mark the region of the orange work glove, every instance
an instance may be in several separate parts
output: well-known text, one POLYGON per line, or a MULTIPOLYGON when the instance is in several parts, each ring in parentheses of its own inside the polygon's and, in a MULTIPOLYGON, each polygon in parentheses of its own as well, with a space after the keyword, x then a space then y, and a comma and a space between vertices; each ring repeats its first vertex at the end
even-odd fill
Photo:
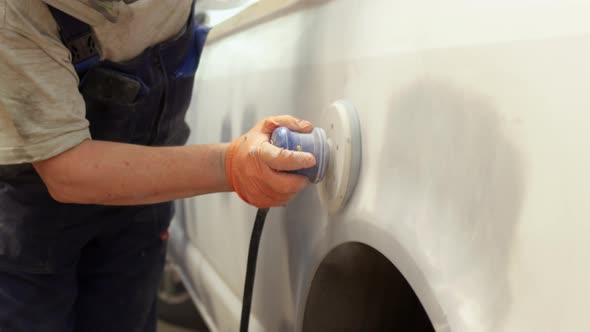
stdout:
POLYGON ((312 154, 305 152, 299 152, 287 150, 276 147, 269 142, 272 131, 283 125, 293 131, 302 132, 310 132, 313 128, 311 123, 288 116, 274 116, 260 122, 246 134, 230 143, 225 156, 225 169, 227 180, 236 193, 246 202, 260 208, 266 208, 285 205, 299 191, 305 188, 309 183, 308 179, 304 176, 287 173, 282 171, 287 171, 313 167, 316 162, 312 154))

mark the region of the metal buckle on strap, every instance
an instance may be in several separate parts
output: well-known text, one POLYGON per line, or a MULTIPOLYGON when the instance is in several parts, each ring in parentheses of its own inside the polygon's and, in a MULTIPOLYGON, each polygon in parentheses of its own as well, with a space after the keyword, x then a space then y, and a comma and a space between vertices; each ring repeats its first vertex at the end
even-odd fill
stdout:
POLYGON ((72 63, 76 65, 92 58, 100 56, 99 51, 96 40, 93 30, 89 32, 84 34, 79 37, 63 43, 69 49, 72 55, 72 63))

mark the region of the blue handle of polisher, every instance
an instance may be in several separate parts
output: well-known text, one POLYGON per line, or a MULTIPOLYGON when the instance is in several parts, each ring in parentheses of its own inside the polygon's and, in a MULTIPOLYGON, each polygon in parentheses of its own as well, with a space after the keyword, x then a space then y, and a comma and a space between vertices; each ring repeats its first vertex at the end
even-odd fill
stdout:
POLYGON ((316 161, 316 165, 310 168, 288 172, 290 173, 302 175, 308 177, 311 182, 316 183, 323 179, 327 155, 327 143, 325 140, 325 134, 321 128, 314 128, 311 133, 302 133, 294 132, 285 127, 280 127, 275 129, 271 137, 271 143, 276 146, 287 150, 308 152, 314 155, 316 161))

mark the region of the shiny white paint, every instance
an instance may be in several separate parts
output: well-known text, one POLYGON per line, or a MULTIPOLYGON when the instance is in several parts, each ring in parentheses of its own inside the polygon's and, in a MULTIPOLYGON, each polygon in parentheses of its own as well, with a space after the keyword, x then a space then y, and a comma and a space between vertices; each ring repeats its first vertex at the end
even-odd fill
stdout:
POLYGON ((211 10, 222 10, 233 9, 238 8, 249 2, 253 2, 250 0, 199 0, 197 2, 197 6, 211 10))
MULTIPOLYGON (((420 297, 437 331, 582 331, 587 327, 586 311, 590 303, 590 250, 587 238, 590 233, 590 180, 589 89, 590 83, 590 3, 581 0, 411 1, 385 0, 304 0, 287 10, 208 45, 199 70, 190 119, 193 128, 192 143, 205 143, 236 138, 264 116, 287 113, 317 122, 320 111, 335 100, 345 97, 357 106, 363 133, 363 161, 357 190, 341 214, 330 218, 319 202, 316 187, 310 187, 286 208, 271 210, 261 246, 253 310, 261 331, 300 330, 307 291, 315 269, 331 248, 349 241, 363 242, 379 250, 402 272, 420 297)), ((237 331, 248 241, 255 211, 231 194, 218 194, 187 200, 188 223, 185 230, 176 231, 174 252, 181 260, 200 307, 215 331, 237 331)))
POLYGON ((196 2, 195 12, 206 12, 208 17, 207 26, 214 27, 239 13, 249 6, 258 1, 259 0, 230 0, 226 1, 218 0, 201 0, 196 2))

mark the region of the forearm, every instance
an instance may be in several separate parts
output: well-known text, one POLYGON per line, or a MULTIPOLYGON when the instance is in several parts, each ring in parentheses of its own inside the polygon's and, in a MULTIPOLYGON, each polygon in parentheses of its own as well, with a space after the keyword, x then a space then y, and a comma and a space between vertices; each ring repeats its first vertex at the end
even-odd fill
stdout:
POLYGON ((156 203, 208 193, 230 191, 231 189, 226 179, 224 168, 225 144, 200 145, 177 147, 149 147, 100 141, 85 141, 78 146, 58 156, 43 162, 35 163, 35 167, 45 182, 53 197, 61 202, 68 203, 111 205, 136 205, 156 203))

